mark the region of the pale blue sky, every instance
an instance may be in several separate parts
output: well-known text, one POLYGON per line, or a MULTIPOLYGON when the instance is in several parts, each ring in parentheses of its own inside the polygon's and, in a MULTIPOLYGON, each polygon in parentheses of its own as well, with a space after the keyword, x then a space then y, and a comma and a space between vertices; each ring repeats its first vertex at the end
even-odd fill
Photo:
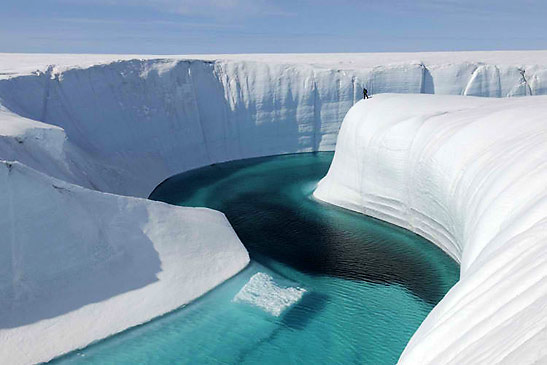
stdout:
POLYGON ((547 49, 547 0, 338 0, 149 0, 0 0, 0 52, 125 53, 160 54, 220 53, 339 52, 419 51, 522 49, 547 49))

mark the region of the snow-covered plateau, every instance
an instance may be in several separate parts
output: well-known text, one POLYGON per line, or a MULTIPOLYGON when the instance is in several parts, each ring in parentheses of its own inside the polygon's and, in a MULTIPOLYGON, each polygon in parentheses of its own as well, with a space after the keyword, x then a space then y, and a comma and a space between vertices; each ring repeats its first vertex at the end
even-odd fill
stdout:
POLYGON ((249 255, 222 214, 206 209, 175 207, 143 199, 166 177, 197 167, 234 159, 286 153, 334 150, 341 122, 366 87, 374 98, 358 105, 348 115, 331 172, 317 193, 321 198, 386 219, 420 232, 462 262, 462 280, 429 316, 406 349, 401 361, 447 361, 492 359, 506 360, 515 354, 531 358, 544 333, 545 301, 540 301, 542 274, 541 225, 532 222, 542 209, 540 173, 545 173, 545 127, 541 127, 542 97, 490 99, 480 98, 378 95, 382 93, 445 94, 498 97, 547 94, 547 52, 541 51, 522 52, 192 56, 57 55, 0 54, 0 208, 0 227, 4 233, 0 238, 0 363, 28 363, 45 361, 158 316, 191 301, 241 270, 248 263, 249 255), (366 191, 360 183, 364 167, 367 174, 383 191, 366 191), (347 120, 363 118, 362 142, 347 120), (516 296, 521 288, 531 294, 516 296))
POLYGON ((319 199, 394 223, 420 234, 444 249, 461 264, 461 279, 434 309, 413 336, 400 359, 400 364, 522 364, 545 363, 547 359, 547 284, 545 280, 547 270, 547 96, 501 99, 454 96, 403 95, 385 94, 357 103, 347 114, 342 125, 333 162, 327 175, 319 184, 314 194, 319 199))

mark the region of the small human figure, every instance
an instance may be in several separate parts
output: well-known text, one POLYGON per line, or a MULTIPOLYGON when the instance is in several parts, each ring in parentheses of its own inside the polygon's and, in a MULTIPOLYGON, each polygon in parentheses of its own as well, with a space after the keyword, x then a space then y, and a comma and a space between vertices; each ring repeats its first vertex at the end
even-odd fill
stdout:
POLYGON ((368 99, 369 98, 368 93, 368 91, 365 87, 363 90, 364 99, 368 99))

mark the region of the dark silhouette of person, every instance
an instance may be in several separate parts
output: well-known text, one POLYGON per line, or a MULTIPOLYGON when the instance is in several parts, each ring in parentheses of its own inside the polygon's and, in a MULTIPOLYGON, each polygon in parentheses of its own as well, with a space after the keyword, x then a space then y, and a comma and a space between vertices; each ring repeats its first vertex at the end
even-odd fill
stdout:
POLYGON ((368 93, 368 91, 365 87, 363 90, 363 96, 364 94, 363 98, 365 99, 368 99, 369 98, 368 93))

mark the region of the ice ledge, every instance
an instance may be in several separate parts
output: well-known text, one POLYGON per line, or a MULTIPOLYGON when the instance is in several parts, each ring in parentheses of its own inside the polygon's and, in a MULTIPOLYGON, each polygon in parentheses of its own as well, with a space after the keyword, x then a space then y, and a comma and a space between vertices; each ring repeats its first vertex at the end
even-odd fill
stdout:
POLYGON ((25 364, 46 361, 167 313, 198 297, 243 269, 250 260, 247 252, 223 214, 210 209, 178 207, 138 198, 125 197, 93 191, 52 178, 17 162, 0 161, 0 204, 2 208, 0 254, 0 361, 6 364, 25 364))
POLYGON ((348 112, 342 125, 332 166, 314 194, 317 198, 392 222, 425 236, 448 252, 461 263, 461 280, 433 310, 410 341, 400 359, 401 364, 457 364, 508 363, 530 364, 546 361, 547 317, 547 192, 544 185, 547 180, 547 96, 504 100, 452 96, 400 95, 382 95, 358 103, 348 112))

